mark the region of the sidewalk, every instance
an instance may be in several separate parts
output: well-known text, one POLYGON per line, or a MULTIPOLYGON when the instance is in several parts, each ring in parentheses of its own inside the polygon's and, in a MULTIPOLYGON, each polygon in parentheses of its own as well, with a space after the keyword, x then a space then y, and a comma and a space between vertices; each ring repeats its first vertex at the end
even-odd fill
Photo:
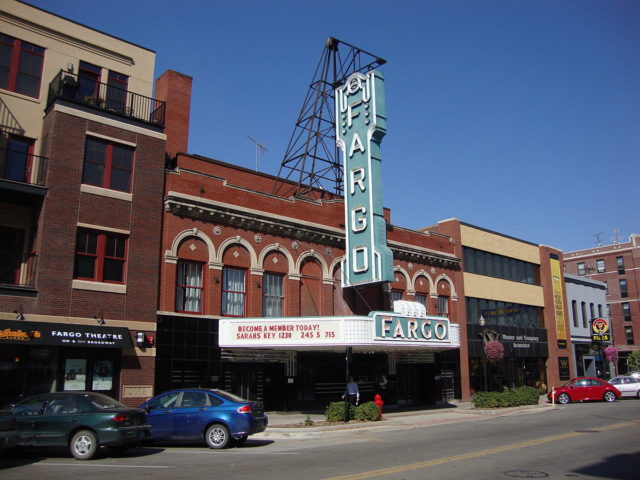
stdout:
POLYGON ((346 434, 357 431, 386 428, 408 428, 482 419, 492 417, 530 413, 542 413, 555 407, 541 397, 540 404, 509 408, 489 409, 475 409, 471 402, 461 402, 453 403, 439 402, 435 407, 425 408, 398 407, 393 406, 383 410, 383 420, 376 422, 356 422, 358 421, 328 423, 323 412, 267 412, 269 419, 269 424, 266 431, 255 435, 251 438, 293 438, 321 436, 330 432, 334 434, 346 434))

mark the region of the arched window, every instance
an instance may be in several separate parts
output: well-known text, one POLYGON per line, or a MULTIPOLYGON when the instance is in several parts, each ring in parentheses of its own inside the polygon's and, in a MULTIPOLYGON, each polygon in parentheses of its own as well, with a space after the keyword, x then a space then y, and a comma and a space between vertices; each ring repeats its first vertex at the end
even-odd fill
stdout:
POLYGON ((251 264, 249 252, 241 245, 235 244, 228 247, 225 251, 223 257, 222 285, 221 286, 222 293, 221 302, 221 315, 239 317, 247 315, 246 303, 247 289, 247 271, 251 264))
POLYGON ((203 304, 205 286, 203 273, 208 255, 207 245, 198 238, 192 237, 184 240, 180 245, 177 252, 179 260, 177 264, 176 283, 175 310, 181 312, 204 313, 203 304))

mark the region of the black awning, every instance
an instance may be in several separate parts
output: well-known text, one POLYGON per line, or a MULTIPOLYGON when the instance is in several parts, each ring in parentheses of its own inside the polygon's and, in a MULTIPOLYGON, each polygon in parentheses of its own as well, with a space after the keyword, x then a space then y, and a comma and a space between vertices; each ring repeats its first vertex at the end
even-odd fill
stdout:
POLYGON ((94 326, 74 324, 35 322, 20 320, 0 320, 0 344, 19 344, 37 346, 56 346, 100 348, 133 348, 129 329, 121 327, 94 326))

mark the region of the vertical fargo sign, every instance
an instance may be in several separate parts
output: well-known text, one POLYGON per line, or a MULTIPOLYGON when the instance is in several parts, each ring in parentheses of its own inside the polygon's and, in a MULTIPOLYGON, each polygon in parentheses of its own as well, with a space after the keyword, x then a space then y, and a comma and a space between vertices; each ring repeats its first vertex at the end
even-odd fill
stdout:
POLYGON ((336 141, 343 154, 346 238, 346 259, 342 267, 342 286, 346 287, 372 283, 393 281, 393 255, 386 242, 386 223, 383 215, 382 200, 380 143, 386 132, 386 124, 384 90, 384 79, 380 72, 373 70, 365 74, 355 73, 349 77, 346 83, 335 90, 336 112, 336 141))

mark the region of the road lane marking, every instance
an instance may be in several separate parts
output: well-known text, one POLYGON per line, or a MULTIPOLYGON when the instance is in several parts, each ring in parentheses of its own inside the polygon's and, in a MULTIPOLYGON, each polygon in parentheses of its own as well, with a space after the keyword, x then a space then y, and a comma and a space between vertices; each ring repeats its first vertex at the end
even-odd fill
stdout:
MULTIPOLYGON (((506 452, 539 445, 546 443, 573 438, 587 434, 584 432, 575 432, 575 431, 532 440, 526 441, 500 447, 495 447, 467 453, 420 462, 351 474, 327 478, 323 480, 360 480, 425 468, 443 464, 506 452)), ((637 426, 640 422, 624 422, 616 424, 592 429, 595 431, 605 431, 632 426, 637 426)))

